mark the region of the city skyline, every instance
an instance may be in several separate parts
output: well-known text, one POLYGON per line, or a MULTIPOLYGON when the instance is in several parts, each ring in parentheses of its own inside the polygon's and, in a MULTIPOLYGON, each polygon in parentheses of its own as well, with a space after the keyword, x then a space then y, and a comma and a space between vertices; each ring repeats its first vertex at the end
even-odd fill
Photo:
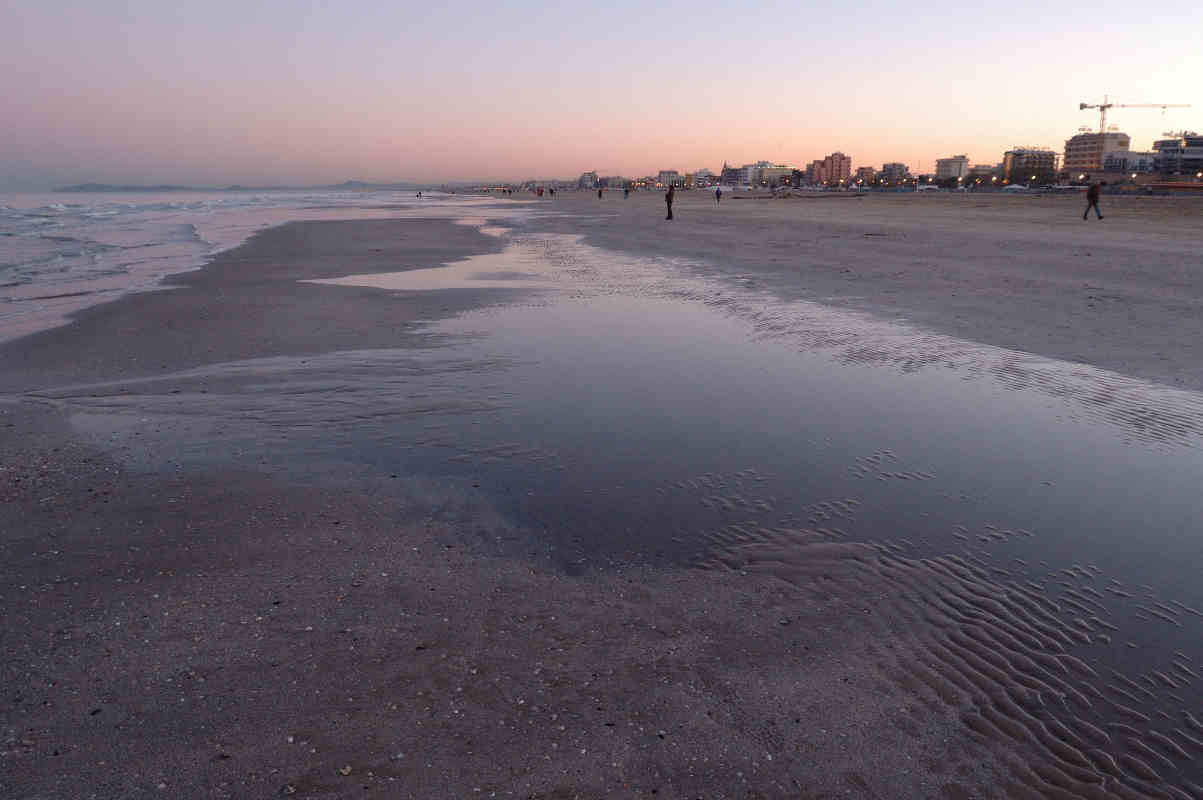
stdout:
POLYGON ((415 10, 359 0, 334 8, 267 2, 251 8, 230 1, 172 6, 134 0, 120 9, 71 5, 65 10, 10 2, 0 40, 0 85, 11 113, 0 149, 0 189, 42 189, 77 183, 319 185, 349 180, 431 182, 571 176, 586 170, 631 175, 768 160, 800 167, 835 150, 851 155, 854 167, 903 161, 914 171, 933 172, 937 158, 966 152, 971 163, 995 163, 1016 144, 1061 149, 1080 126, 1097 126, 1097 113, 1079 110, 1078 102, 1188 103, 1191 109, 1117 109, 1109 119, 1143 151, 1166 129, 1203 129, 1202 57, 1189 27, 1136 19, 1115 30, 1104 7, 1079 3, 1055 9, 1040 6, 1036 28, 1026 5, 985 10, 970 18, 949 4, 928 3, 902 10, 868 4, 823 4, 803 10, 751 5, 734 22, 717 2, 648 9, 629 1, 584 11, 527 0, 501 5, 472 2, 415 10), (833 38, 806 36, 817 18, 849 33, 833 38))

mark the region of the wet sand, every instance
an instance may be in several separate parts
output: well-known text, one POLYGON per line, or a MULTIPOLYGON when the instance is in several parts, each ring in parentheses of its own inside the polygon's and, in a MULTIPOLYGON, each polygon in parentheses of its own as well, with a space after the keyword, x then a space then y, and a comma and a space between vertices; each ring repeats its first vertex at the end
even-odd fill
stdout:
POLYGON ((630 569, 569 579, 537 562, 480 554, 459 530, 408 521, 390 501, 354 492, 286 486, 258 473, 137 475, 65 437, 53 411, 4 415, 25 433, 5 433, 2 510, 5 574, 3 795, 14 797, 239 797, 450 796, 601 797, 615 796, 968 797, 974 785, 1004 786, 983 750, 963 735, 958 707, 941 703, 931 690, 906 690, 899 682, 908 636, 883 629, 876 596, 831 581, 831 587, 800 588, 775 578, 737 571, 630 569))
MULTIPOLYGON (((1150 733, 1139 688, 1109 695, 1132 713, 1132 732, 1104 728, 1093 670, 1070 653, 1082 635, 1066 612, 1086 615, 959 558, 910 558, 901 549, 850 543, 829 529, 733 526, 712 537, 706 561, 662 569, 634 565, 568 578, 537 554, 499 553, 445 520, 418 516, 391 497, 347 486, 292 483, 265 468, 142 470, 74 434, 67 405, 45 391, 55 386, 146 377, 236 359, 437 343, 419 322, 499 301, 498 294, 462 289, 410 295, 297 281, 427 266, 500 247, 472 228, 423 221, 293 224, 266 232, 166 291, 134 296, 81 314, 77 323, 0 347, 4 397, 0 409, 5 685, 0 789, 7 796, 430 796, 907 797, 1173 796, 1159 784, 1173 750, 1150 733)), ((799 247, 786 230, 827 228, 846 238, 864 222, 827 209, 819 222, 799 222, 799 205, 741 211, 724 200, 721 213, 747 214, 748 234, 692 221, 666 238, 654 222, 635 221, 623 235, 612 219, 582 223, 596 243, 691 259, 712 241, 749 236, 763 252, 799 247)), ((746 272, 772 288, 882 311, 906 306, 909 319, 936 312, 932 278, 917 288, 881 275, 862 296, 824 293, 843 285, 829 255, 802 278, 796 263, 746 272)), ((1036 253, 1026 205, 1003 224, 1024 253, 1036 253)), ((984 287, 973 292, 983 339, 1003 334, 984 287)), ((1164 236, 1170 261, 1190 248, 1153 224, 1144 252, 1164 236)), ((689 267, 703 271, 745 270, 747 254, 689 267)), ((1025 318, 1037 332, 1057 327, 1046 308, 1025 318)), ((1115 356, 1119 332, 1097 346, 1096 359, 1115 356)), ((621 211, 634 216, 658 198, 643 197, 621 211)), ((679 218, 705 209, 690 198, 679 205, 679 218)), ((1201 667, 1184 661, 1174 675, 1181 681, 1201 667)), ((1075 587, 1094 584, 1084 570, 1069 577, 1075 587)), ((890 234, 888 205, 873 230, 890 234)), ((1017 257, 1006 276, 1034 268, 1017 257)), ((550 218, 541 227, 583 225, 550 218)))
POLYGON ((599 202, 595 194, 566 192, 547 205, 569 213, 602 212, 609 215, 595 222, 576 219, 539 221, 543 229, 586 233, 586 241, 603 247, 687 262, 704 274, 748 277, 781 297, 807 299, 904 320, 968 340, 1101 367, 1186 388, 1203 390, 1203 365, 1195 345, 1203 336, 1203 277, 1199 243, 1203 238, 1203 197, 1103 197, 1104 221, 1081 221, 1084 202, 1079 196, 940 194, 867 194, 860 198, 832 195, 786 200, 734 199, 729 191, 718 206, 709 192, 678 193, 673 223, 665 222, 663 197, 655 193, 609 193, 599 202))
POLYGON ((498 295, 467 291, 389 295, 354 287, 321 287, 303 281, 359 273, 386 272, 425 268, 500 249, 500 241, 473 228, 446 220, 365 220, 284 224, 254 236, 245 245, 224 253, 203 269, 170 277, 162 291, 136 294, 74 314, 72 322, 0 347, 0 391, 24 391, 72 382, 142 377, 185 368, 249 358, 411 345, 429 340, 417 331, 420 322, 498 301, 498 295))

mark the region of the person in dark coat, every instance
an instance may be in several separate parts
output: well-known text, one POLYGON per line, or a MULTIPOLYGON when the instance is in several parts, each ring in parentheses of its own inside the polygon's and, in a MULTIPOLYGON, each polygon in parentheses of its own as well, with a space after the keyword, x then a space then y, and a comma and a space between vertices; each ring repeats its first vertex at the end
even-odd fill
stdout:
POLYGON ((1101 187, 1106 182, 1096 182, 1090 184, 1087 190, 1087 206, 1083 214, 1083 220, 1087 219, 1089 211, 1093 207, 1099 220, 1103 219, 1099 206, 1099 200, 1101 192, 1101 187))
POLYGON ((715 194, 716 204, 721 203, 722 193, 721 186, 715 188, 715 194))
POLYGON ((603 189, 599 187, 598 192, 598 198, 602 200, 603 194, 603 189))
POLYGON ((673 220, 672 208, 675 195, 675 186, 671 185, 665 195, 665 200, 667 207, 667 213, 666 220, 673 220))

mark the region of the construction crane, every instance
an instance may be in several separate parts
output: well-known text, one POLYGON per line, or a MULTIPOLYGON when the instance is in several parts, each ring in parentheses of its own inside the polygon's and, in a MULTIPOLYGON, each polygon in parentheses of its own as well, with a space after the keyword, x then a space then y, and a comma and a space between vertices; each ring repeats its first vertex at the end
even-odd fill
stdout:
POLYGON ((1079 103, 1079 110, 1093 109, 1098 108, 1100 115, 1099 133, 1102 137, 1106 132, 1106 114, 1108 109, 1115 108, 1159 108, 1163 110, 1170 108, 1189 108, 1190 104, 1170 104, 1156 103, 1134 104, 1121 104, 1109 102, 1109 98, 1105 94, 1103 103, 1095 104, 1079 103))

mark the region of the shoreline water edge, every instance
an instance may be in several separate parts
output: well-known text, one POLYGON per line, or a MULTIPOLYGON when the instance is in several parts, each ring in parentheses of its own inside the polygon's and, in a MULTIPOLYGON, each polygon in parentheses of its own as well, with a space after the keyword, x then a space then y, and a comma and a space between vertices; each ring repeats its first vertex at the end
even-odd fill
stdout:
POLYGON ((883 200, 852 209, 743 204, 717 209, 682 195, 668 234, 655 197, 557 199, 558 207, 475 203, 376 219, 296 221, 264 228, 162 287, 71 312, 71 322, 0 343, 0 467, 6 703, 0 792, 23 797, 195 796, 854 797, 1203 797, 1203 712, 1193 531, 1203 377, 1189 341, 1203 286, 1196 286, 1198 204, 1109 208, 1107 233, 1084 234, 1028 198, 883 200))

